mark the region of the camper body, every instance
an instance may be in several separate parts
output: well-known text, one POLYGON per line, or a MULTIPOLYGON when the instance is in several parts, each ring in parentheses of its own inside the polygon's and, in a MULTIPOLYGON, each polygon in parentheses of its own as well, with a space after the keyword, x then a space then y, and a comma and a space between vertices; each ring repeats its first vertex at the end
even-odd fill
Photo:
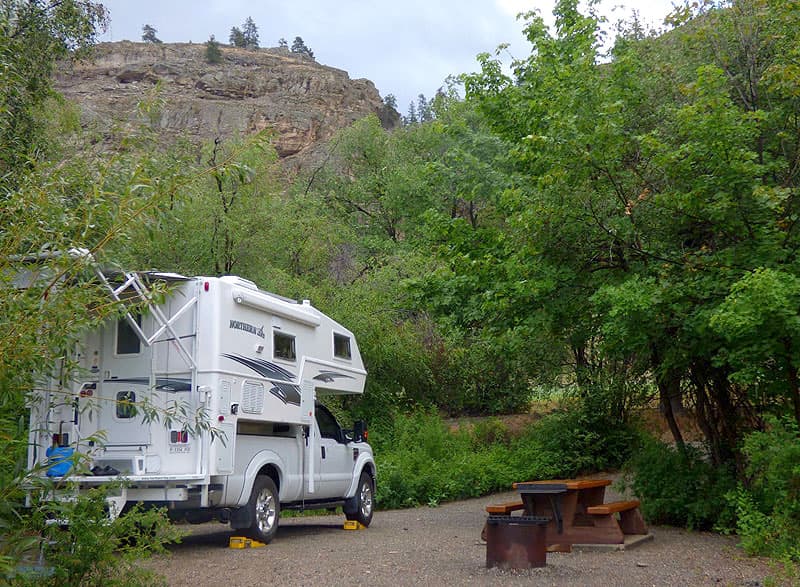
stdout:
POLYGON ((300 303, 260 291, 252 282, 236 277, 185 277, 169 274, 125 274, 121 284, 106 281, 114 298, 148 298, 148 283, 166 282, 168 294, 141 314, 129 314, 85 335, 76 348, 77 373, 61 373, 59 379, 35 393, 31 413, 29 465, 44 467, 49 476, 64 475, 80 489, 123 479, 122 488, 110 499, 113 513, 121 513, 126 505, 139 502, 167 506, 171 517, 199 523, 216 517, 266 542, 274 536, 281 507, 298 509, 343 506, 346 516, 367 525, 371 519, 376 471, 371 448, 365 441, 361 425, 345 432, 318 399, 326 394, 362 394, 366 375, 353 333, 305 302, 300 303), (91 474, 76 474, 53 456, 73 452, 89 455, 91 474))

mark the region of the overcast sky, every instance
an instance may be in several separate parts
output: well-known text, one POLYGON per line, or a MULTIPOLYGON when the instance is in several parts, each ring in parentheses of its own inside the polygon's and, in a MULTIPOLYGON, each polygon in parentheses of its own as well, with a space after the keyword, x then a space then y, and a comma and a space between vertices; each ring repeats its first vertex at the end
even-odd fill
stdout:
MULTIPOLYGON (((509 53, 517 58, 526 57, 530 48, 522 34, 522 22, 515 19, 518 12, 539 9, 549 23, 554 0, 406 0, 402 2, 378 2, 366 0, 294 0, 287 2, 246 0, 99 0, 110 10, 111 24, 101 41, 140 40, 145 22, 157 29, 157 37, 165 42, 205 42, 213 33, 218 41, 227 43, 231 28, 242 24, 249 15, 257 25, 261 47, 275 47, 281 37, 290 43, 299 35, 320 63, 347 71, 351 78, 367 78, 374 82, 381 95, 395 94, 401 114, 407 113, 409 102, 421 93, 432 98, 447 76, 478 70, 475 56, 482 52, 492 52, 500 43, 510 43, 509 53)), ((672 7, 672 0, 603 0, 600 11, 612 22, 628 16, 635 8, 645 24, 658 28, 672 7)))

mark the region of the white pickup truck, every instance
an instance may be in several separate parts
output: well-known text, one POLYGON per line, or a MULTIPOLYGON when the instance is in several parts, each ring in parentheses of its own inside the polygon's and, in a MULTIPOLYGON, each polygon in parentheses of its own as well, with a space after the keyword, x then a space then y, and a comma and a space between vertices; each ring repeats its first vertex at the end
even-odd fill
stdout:
POLYGON ((275 536, 281 509, 312 509, 342 506, 346 517, 368 526, 373 516, 376 468, 363 423, 357 422, 351 430, 344 430, 318 399, 335 394, 360 394, 364 389, 366 375, 354 334, 306 302, 297 302, 259 290, 252 282, 236 277, 190 277, 159 273, 124 273, 111 276, 97 272, 115 300, 148 299, 150 287, 155 281, 167 286, 169 294, 140 314, 131 313, 85 335, 75 347, 76 371, 58 374, 44 389, 35 390, 31 414, 28 463, 52 477, 68 477, 82 489, 124 479, 123 487, 108 499, 112 516, 139 502, 168 507, 170 517, 200 523, 216 517, 266 543, 275 536), (77 452, 88 455, 90 471, 74 472, 70 455, 77 452), (197 427, 186 423, 203 416, 211 426, 197 427))

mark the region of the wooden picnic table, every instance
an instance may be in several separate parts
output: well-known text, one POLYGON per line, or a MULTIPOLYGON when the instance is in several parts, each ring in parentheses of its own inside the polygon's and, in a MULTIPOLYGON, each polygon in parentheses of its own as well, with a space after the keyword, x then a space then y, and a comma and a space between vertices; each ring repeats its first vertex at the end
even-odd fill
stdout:
POLYGON ((550 517, 550 521, 546 529, 547 550, 570 552, 573 544, 623 544, 625 534, 646 534, 647 530, 638 508, 639 502, 634 500, 604 504, 605 488, 612 483, 610 479, 568 479, 564 480, 546 480, 515 483, 514 487, 520 494, 526 515, 550 517), (620 513, 620 521, 615 517, 620 513))

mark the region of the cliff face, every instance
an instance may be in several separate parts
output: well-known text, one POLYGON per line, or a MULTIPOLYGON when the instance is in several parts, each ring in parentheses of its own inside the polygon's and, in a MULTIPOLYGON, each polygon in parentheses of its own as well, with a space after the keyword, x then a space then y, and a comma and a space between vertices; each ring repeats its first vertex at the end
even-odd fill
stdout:
POLYGON ((107 132, 115 125, 133 125, 146 119, 136 106, 141 100, 154 98, 160 103, 154 114, 148 113, 147 120, 165 133, 183 133, 195 140, 223 139, 267 129, 274 130, 274 145, 281 158, 301 158, 314 152, 319 144, 332 137, 336 131, 369 114, 377 114, 387 129, 399 124, 399 116, 394 110, 386 109, 373 83, 365 79, 352 80, 345 71, 322 65, 279 48, 250 50, 222 46, 223 61, 218 64, 206 63, 204 44, 154 44, 121 42, 99 44, 92 61, 61 68, 56 77, 56 87, 64 96, 80 105, 83 121, 107 132))

